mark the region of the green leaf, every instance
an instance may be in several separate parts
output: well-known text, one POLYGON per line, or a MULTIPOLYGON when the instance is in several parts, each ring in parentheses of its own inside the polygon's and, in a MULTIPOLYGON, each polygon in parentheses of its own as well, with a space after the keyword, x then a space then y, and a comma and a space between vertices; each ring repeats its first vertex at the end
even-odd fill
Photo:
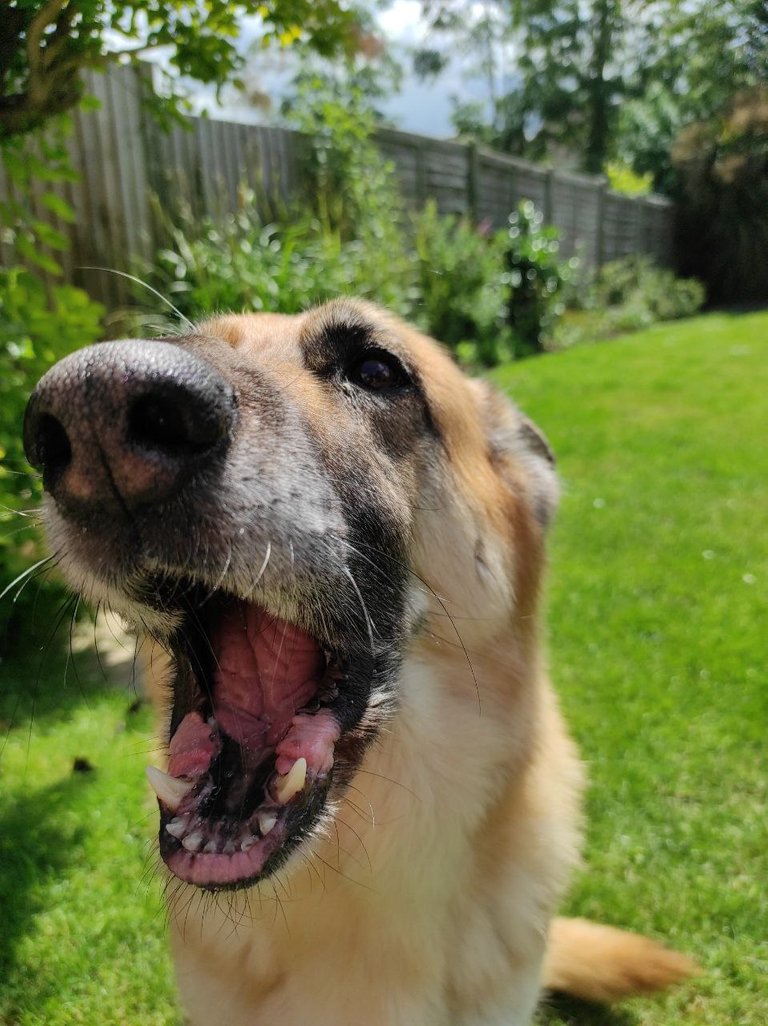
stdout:
POLYGON ((59 250, 67 250, 69 243, 68 237, 57 229, 43 221, 38 221, 34 226, 34 231, 41 243, 54 249, 59 250))
POLYGON ((74 223, 75 219, 75 214, 70 204, 58 194, 51 192, 45 192, 41 198, 41 202, 47 209, 61 219, 69 223, 74 223))
POLYGON ((16 239, 16 248, 22 258, 36 267, 51 274, 57 275, 61 274, 62 269, 58 263, 49 255, 40 250, 30 240, 26 235, 19 235, 16 239))

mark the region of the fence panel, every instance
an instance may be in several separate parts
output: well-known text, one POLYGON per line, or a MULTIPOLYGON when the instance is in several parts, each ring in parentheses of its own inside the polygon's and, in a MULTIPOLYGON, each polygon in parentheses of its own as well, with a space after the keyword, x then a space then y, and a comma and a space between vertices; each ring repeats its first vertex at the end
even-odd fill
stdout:
MULTIPOLYGON (((76 113, 69 149, 79 181, 54 186, 75 210, 76 223, 68 226, 43 207, 35 187, 30 198, 37 215, 68 235, 72 246, 62 259, 65 278, 81 285, 112 308, 128 302, 131 293, 127 282, 116 275, 82 269, 90 265, 131 271, 138 260, 150 260, 163 237, 163 217, 173 223, 182 208, 196 218, 222 219, 244 201, 243 186, 250 188, 265 218, 297 201, 303 187, 302 164, 306 139, 291 130, 191 117, 163 132, 150 118, 140 103, 142 90, 148 87, 148 72, 130 67, 114 67, 104 75, 88 74, 87 91, 100 99, 100 109, 76 113)), ((562 172, 463 144, 382 128, 375 137, 382 152, 393 163, 404 200, 414 210, 433 198, 441 212, 461 214, 501 229, 521 198, 531 199, 560 230, 562 255, 578 254, 591 267, 634 252, 649 253, 659 264, 672 264, 674 207, 662 197, 631 198, 611 193, 601 178, 562 172)), ((13 196, 13 188, 0 163, 0 198, 13 196)), ((0 256, 6 263, 14 257, 0 234, 0 256)))

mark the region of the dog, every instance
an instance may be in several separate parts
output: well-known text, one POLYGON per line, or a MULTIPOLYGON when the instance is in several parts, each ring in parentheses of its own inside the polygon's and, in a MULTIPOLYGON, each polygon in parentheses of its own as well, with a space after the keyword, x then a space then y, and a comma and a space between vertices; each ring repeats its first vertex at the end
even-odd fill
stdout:
POLYGON ((159 851, 168 871, 171 940, 181 998, 193 1024, 307 1026, 523 1026, 530 1023, 543 989, 555 988, 598 1002, 662 988, 696 971, 688 958, 637 935, 555 914, 579 855, 583 770, 549 683, 540 637, 539 610, 547 531, 559 499, 554 457, 540 430, 487 382, 469 378, 437 343, 369 303, 339 299, 294 317, 272 314, 215 316, 181 337, 101 343, 66 357, 43 377, 30 401, 24 425, 28 459, 43 472, 47 534, 69 584, 90 600, 108 604, 167 653, 166 670, 150 660, 169 749, 165 766, 147 770, 159 806, 159 851))

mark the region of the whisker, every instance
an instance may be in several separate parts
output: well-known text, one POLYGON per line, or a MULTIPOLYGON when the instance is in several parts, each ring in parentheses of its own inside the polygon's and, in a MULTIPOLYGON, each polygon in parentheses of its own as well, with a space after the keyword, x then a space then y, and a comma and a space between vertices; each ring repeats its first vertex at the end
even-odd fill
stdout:
MULTIPOLYGON (((479 715, 483 713, 479 684, 469 653, 459 631, 454 618, 449 612, 444 599, 426 582, 414 572, 410 566, 390 554, 371 546, 366 545, 372 552, 389 559, 405 569, 427 589, 441 606, 443 613, 450 623, 459 645, 463 652, 471 675, 476 693, 479 715)), ((366 558, 359 551, 357 552, 362 558, 366 558)))
POLYGON ((270 560, 272 552, 272 544, 270 540, 268 540, 265 556, 262 565, 252 586, 253 590, 257 586, 266 570, 270 560))
POLYGON ((346 565, 343 569, 344 574, 348 577, 358 597, 365 620, 369 639, 371 654, 375 655, 374 627, 361 592, 353 575, 346 565))
MULTIPOLYGON (((369 871, 373 872, 373 866, 367 848, 361 835, 348 823, 336 815, 334 818, 334 823, 339 824, 343 826, 352 833, 357 840, 364 853, 369 871)), ((363 863, 348 852, 345 852, 357 865, 362 867, 363 863)))
MULTIPOLYGON (((43 513, 42 507, 22 510, 0 503, 0 510, 4 511, 11 514, 31 519, 33 519, 43 513)), ((22 476, 26 476, 22 472, 10 471, 4 468, 6 473, 22 476)))
POLYGON ((91 270, 114 274, 127 279, 145 288, 164 303, 175 313, 179 320, 185 323, 190 330, 194 332, 195 327, 192 321, 188 318, 166 297, 146 282, 134 275, 113 268, 85 265, 81 265, 79 270, 91 270))
POLYGON ((22 580, 35 572, 39 568, 44 566, 54 560, 54 555, 48 555, 22 572, 9 584, 0 593, 0 601, 22 580))

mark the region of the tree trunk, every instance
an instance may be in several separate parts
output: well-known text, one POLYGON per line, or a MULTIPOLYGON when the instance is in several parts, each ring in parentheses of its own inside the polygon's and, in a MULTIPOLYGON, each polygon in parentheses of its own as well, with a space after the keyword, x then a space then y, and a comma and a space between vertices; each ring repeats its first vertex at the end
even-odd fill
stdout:
POLYGON ((605 71, 610 56, 615 24, 616 0, 596 0, 593 17, 593 43, 588 82, 588 134, 585 158, 585 171, 597 174, 601 173, 607 156, 611 113, 611 83, 606 80, 605 71))

